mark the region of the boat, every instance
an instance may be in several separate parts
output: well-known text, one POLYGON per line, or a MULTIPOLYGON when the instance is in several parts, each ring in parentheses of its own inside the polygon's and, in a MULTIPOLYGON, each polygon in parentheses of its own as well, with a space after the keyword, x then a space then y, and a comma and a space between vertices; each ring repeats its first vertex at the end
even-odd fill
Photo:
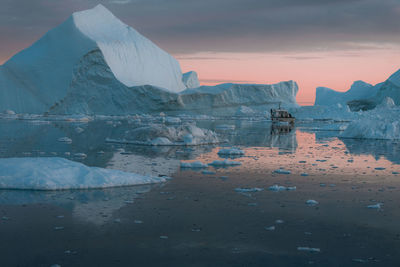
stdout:
POLYGON ((289 124, 294 124, 295 120, 295 116, 294 118, 287 110, 281 109, 272 109, 270 110, 271 114, 271 118, 272 122, 285 122, 289 124))

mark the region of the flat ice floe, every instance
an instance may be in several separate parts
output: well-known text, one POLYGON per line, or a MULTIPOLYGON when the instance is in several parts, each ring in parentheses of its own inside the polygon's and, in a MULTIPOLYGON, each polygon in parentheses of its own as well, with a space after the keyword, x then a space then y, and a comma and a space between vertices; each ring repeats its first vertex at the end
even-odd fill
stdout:
POLYGON ((0 159, 0 189, 44 190, 81 189, 100 188, 137 185, 165 182, 167 178, 159 177, 155 177, 143 176, 138 174, 125 172, 120 171, 95 167, 89 167, 81 163, 70 161, 66 159, 54 157, 50 158, 42 157, 44 158, 4 158, 0 159))
POLYGON ((208 165, 203 163, 199 161, 194 161, 196 162, 181 162, 180 165, 181 168, 189 168, 194 169, 203 168, 207 168, 208 166, 208 165))
POLYGON ((237 166, 242 165, 242 163, 237 161, 232 161, 226 160, 220 161, 222 160, 216 160, 212 162, 208 164, 208 165, 216 167, 220 167, 233 166, 237 166))
POLYGON ((153 146, 189 146, 213 144, 221 143, 217 134, 210 130, 200 128, 192 124, 186 124, 175 126, 168 126, 161 124, 152 124, 141 127, 126 132, 122 139, 107 138, 106 142, 122 143, 153 146))

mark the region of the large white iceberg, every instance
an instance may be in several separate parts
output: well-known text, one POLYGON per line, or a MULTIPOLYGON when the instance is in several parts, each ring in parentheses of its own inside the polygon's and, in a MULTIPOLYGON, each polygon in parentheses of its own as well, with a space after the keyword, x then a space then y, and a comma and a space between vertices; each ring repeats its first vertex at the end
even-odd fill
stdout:
POLYGON ((279 101, 284 106, 297 106, 296 99, 298 88, 296 83, 291 81, 268 85, 244 84, 223 84, 215 86, 200 86, 195 72, 182 73, 178 62, 171 56, 135 30, 122 22, 100 4, 92 9, 75 13, 61 25, 50 31, 30 47, 17 54, 0 67, 0 111, 12 110, 17 113, 50 114, 60 114, 119 115, 151 113, 178 113, 224 115, 234 115, 240 108, 249 107, 256 112, 268 110, 279 101))
POLYGON ((173 92, 177 92, 187 89, 182 81, 182 73, 178 62, 171 56, 135 30, 122 22, 103 6, 99 5, 92 9, 75 13, 63 23, 46 34, 30 47, 17 54, 0 67, 0 106, 2 110, 10 109, 20 113, 43 113, 66 96, 71 91, 81 84, 76 79, 82 79, 94 80, 102 84, 103 77, 111 75, 114 80, 128 87, 146 85, 150 85, 173 92), (110 73, 103 73, 105 67, 97 64, 106 64, 110 73), (77 71, 86 72, 85 77, 77 76, 77 71), (92 65, 85 64, 91 59, 92 65))
POLYGON ((4 158, 0 159, 0 189, 42 190, 82 189, 99 188, 139 185, 164 182, 166 178, 160 177, 150 177, 137 174, 114 170, 95 167, 89 167, 83 164, 62 158, 50 158, 40 157, 38 158, 4 158))

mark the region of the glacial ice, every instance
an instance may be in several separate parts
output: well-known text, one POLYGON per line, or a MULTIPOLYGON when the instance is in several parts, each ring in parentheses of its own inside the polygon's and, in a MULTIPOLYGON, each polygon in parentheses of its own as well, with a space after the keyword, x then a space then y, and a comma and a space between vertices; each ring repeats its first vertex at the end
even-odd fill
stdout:
POLYGON ((186 88, 182 81, 182 73, 178 62, 171 56, 135 30, 123 23, 102 5, 95 6, 95 8, 75 13, 61 25, 50 31, 30 47, 17 54, 0 67, 0 109, 12 109, 19 113, 33 113, 40 114, 48 111, 52 105, 60 101, 80 84, 73 81, 80 77, 71 74, 83 67, 85 57, 89 57, 97 51, 111 71, 109 74, 101 72, 100 66, 92 65, 87 71, 86 80, 95 80, 101 83, 104 75, 112 75, 114 80, 128 87, 150 85, 166 89, 172 92, 179 92, 186 88))
POLYGON ((207 129, 202 129, 192 124, 186 124, 170 126, 167 126, 163 124, 150 124, 145 126, 139 127, 129 131, 126 131, 124 137, 121 139, 117 139, 107 138, 105 141, 115 143, 120 143, 155 146, 187 146, 198 145, 215 144, 220 142, 217 133, 207 129))
POLYGON ((4 158, 0 159, 0 189, 45 190, 82 189, 138 185, 157 183, 167 181, 162 177, 154 177, 144 176, 133 173, 129 173, 120 171, 95 167, 89 167, 80 163, 61 158, 55 158, 41 157, 37 158, 4 158))
POLYGON ((30 47, 17 54, 0 67, 0 110, 13 110, 17 113, 46 114, 124 115, 133 114, 157 114, 161 112, 175 114, 183 114, 232 115, 239 111, 248 111, 263 112, 280 101, 284 106, 297 107, 296 96, 298 89, 296 82, 291 81, 268 85, 246 84, 223 84, 215 86, 200 86, 195 72, 182 73, 178 62, 171 56, 135 30, 123 23, 101 4, 92 9, 76 12, 62 24, 50 31, 30 47))
POLYGON ((347 102, 353 100, 366 99, 375 96, 379 89, 381 84, 374 86, 365 82, 361 81, 355 81, 349 90, 345 92, 341 92, 335 91, 329 88, 323 87, 317 87, 316 92, 315 105, 326 106, 341 104, 342 105, 346 105, 347 102))
POLYGON ((195 88, 200 87, 200 83, 199 82, 197 73, 194 71, 190 71, 188 72, 183 74, 182 77, 183 84, 189 89, 190 88, 195 88))

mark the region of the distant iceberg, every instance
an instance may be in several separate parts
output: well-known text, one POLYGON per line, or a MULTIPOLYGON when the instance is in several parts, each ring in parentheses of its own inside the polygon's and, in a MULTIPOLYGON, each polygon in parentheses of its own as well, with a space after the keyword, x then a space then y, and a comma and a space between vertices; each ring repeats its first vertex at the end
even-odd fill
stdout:
POLYGON ((382 84, 379 84, 375 86, 362 81, 355 81, 349 90, 345 92, 339 92, 329 88, 323 87, 317 87, 316 92, 315 105, 324 106, 328 106, 340 104, 345 106, 349 101, 356 100, 367 99, 375 96, 379 89, 382 84))

